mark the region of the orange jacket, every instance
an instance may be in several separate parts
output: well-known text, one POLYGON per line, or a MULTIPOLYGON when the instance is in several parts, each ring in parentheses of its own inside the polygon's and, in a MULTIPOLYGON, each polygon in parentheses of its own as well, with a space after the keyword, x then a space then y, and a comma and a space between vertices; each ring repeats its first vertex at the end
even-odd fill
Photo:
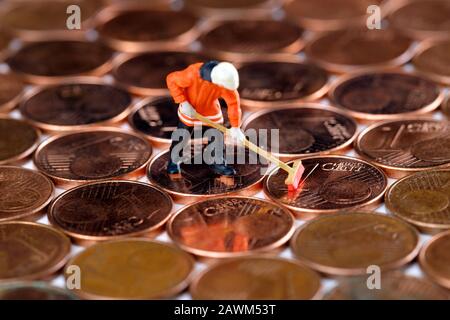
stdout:
MULTIPOLYGON (((193 106, 198 113, 217 123, 223 123, 223 118, 218 99, 223 98, 227 104, 228 111, 228 116, 232 127, 239 127, 241 123, 241 116, 240 101, 238 92, 226 89, 215 84, 200 77, 200 69, 203 63, 195 63, 183 70, 170 73, 167 77, 166 82, 171 95, 176 103, 180 103, 187 101, 193 106)), ((188 126, 192 126, 197 124, 201 124, 201 122, 186 116, 179 111, 178 114, 181 121, 188 126)))

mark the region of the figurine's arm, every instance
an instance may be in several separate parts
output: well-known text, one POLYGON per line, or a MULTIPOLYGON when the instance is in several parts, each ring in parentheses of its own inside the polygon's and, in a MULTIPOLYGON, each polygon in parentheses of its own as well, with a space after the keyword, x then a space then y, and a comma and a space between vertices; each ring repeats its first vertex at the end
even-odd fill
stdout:
POLYGON ((225 101, 227 105, 228 118, 232 127, 239 128, 241 124, 241 116, 240 99, 238 91, 236 90, 232 91, 232 90, 223 89, 222 97, 225 101))
POLYGON ((191 84, 191 78, 189 70, 185 68, 185 70, 173 72, 168 75, 166 79, 167 86, 171 95, 176 103, 182 103, 188 100, 185 95, 185 88, 188 88, 191 84))

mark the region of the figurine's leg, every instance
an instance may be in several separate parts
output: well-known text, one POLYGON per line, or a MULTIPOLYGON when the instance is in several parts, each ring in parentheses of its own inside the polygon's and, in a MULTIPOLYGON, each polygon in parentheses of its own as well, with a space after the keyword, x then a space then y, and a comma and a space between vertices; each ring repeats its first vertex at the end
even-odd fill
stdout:
MULTIPOLYGON (((219 157, 214 157, 215 160, 213 164, 210 165, 210 167, 216 174, 226 176, 232 176, 236 175, 236 170, 232 167, 227 165, 224 153, 223 151, 219 157)), ((215 130, 214 134, 210 135, 208 138, 208 145, 214 143, 214 148, 222 148, 224 151, 224 137, 223 133, 216 129, 208 129, 211 130, 215 130), (220 143, 215 141, 216 137, 220 139, 220 143)))
MULTIPOLYGON (((184 144, 189 141, 172 140, 171 147, 170 145, 169 152, 169 159, 167 167, 167 173, 170 174, 178 174, 180 173, 180 169, 179 164, 174 161, 173 160, 172 156, 172 152, 176 145, 180 143, 184 144)), ((182 121, 179 121, 178 125, 176 130, 184 130, 189 134, 189 138, 191 136, 193 131, 194 127, 189 126, 185 125, 182 121)), ((181 134, 177 136, 181 136, 185 137, 183 136, 185 135, 181 134)))

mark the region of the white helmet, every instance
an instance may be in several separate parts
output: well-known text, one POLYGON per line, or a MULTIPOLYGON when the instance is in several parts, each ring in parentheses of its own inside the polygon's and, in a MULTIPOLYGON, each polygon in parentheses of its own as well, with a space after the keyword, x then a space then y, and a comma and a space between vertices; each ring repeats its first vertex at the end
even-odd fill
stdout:
POLYGON ((236 90, 239 86, 239 77, 238 72, 232 64, 228 62, 221 62, 214 67, 211 72, 211 79, 213 83, 223 87, 229 90, 236 90))

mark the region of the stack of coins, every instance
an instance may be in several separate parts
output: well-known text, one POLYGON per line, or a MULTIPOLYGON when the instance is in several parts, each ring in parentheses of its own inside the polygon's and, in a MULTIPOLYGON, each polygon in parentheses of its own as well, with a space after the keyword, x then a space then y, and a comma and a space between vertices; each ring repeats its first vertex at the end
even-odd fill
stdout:
MULTIPOLYGON (((446 0, 314 0, 231 0, 137 1, 79 0, 11 1, 0 2, 0 299, 381 299, 450 299, 450 136, 450 2, 446 0), (180 177, 173 179, 166 171, 171 137, 178 125, 177 105, 170 96, 165 83, 166 74, 209 59, 235 63, 240 75, 239 95, 244 115, 242 129, 268 132, 266 148, 277 147, 275 155, 287 163, 301 158, 305 169, 299 190, 289 193, 285 184, 286 173, 260 161, 232 165, 237 173, 231 180, 213 174, 207 165, 182 163, 180 177), (379 277, 380 288, 368 287, 368 278, 379 277), (279 129, 279 144, 273 140, 271 129, 279 129)), ((237 147, 236 157, 250 160, 250 151, 237 147)), ((189 156, 194 160, 202 151, 193 144, 189 156)), ((225 126, 229 127, 226 103, 221 102, 225 126)), ((202 136, 202 130, 194 130, 194 138, 202 136)))

